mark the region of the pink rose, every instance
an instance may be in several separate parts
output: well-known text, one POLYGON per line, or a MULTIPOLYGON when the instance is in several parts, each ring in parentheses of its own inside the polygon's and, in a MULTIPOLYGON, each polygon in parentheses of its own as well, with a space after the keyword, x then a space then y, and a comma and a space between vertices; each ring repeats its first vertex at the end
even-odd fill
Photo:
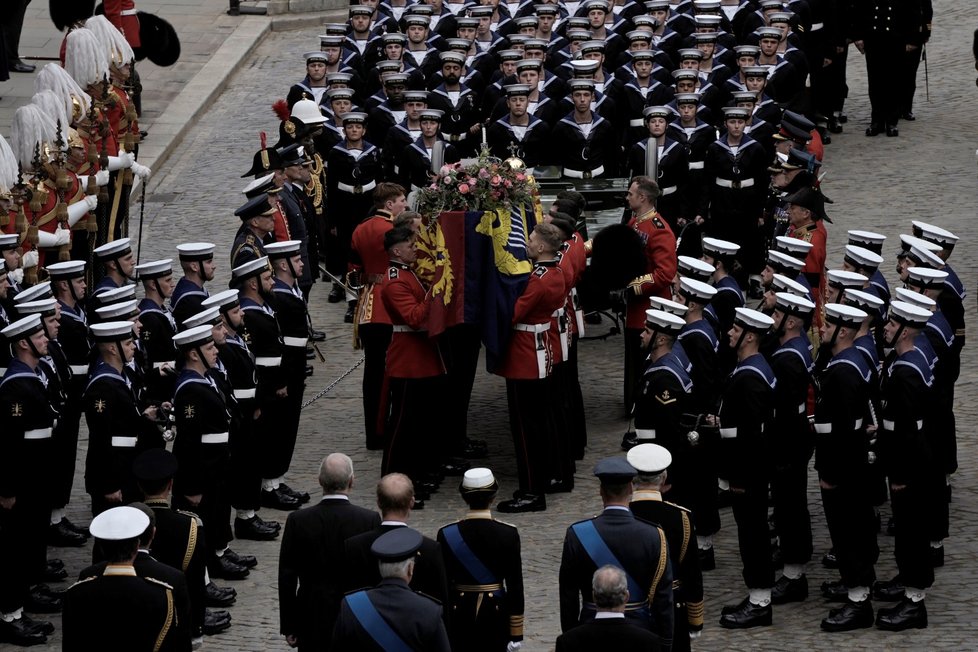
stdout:
POLYGON ((504 186, 507 188, 511 188, 512 186, 512 182, 508 179, 504 181, 504 186))
POLYGON ((497 186, 501 183, 501 179, 499 175, 496 175, 491 178, 490 182, 493 186, 497 186))
POLYGON ((520 173, 516 175, 516 180, 521 182, 526 180, 526 176, 524 174, 520 173))
POLYGON ((480 179, 485 179, 489 177, 490 175, 489 171, 483 168, 479 170, 478 175, 480 179))
POLYGON ((467 183, 463 183, 458 186, 459 193, 463 194, 467 194, 469 192, 470 188, 468 184, 467 183))

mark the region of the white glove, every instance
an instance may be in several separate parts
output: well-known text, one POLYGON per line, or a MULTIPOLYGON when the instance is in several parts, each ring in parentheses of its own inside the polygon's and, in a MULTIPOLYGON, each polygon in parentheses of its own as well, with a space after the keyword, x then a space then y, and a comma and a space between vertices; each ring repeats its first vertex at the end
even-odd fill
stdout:
POLYGON ((151 174, 151 169, 146 166, 142 165, 137 162, 133 162, 131 168, 133 173, 141 179, 145 181, 151 174))
POLYGON ((86 215, 97 206, 97 196, 87 194, 84 198, 67 206, 68 218, 68 222, 69 226, 73 226, 79 222, 86 215))
POLYGON ((507 643, 507 652, 517 652, 521 649, 522 645, 522 641, 511 641, 507 643))
POLYGON ((71 229, 64 229, 60 227, 57 227, 54 232, 55 240, 55 246, 64 246, 70 244, 71 240, 71 229))
MULTIPOLYGON (((42 230, 38 232, 38 241, 37 246, 40 248, 53 248, 69 244, 70 242, 70 230, 59 228, 53 233, 42 230)), ((35 254, 37 252, 29 252, 35 254)), ((25 266, 27 265, 26 261, 25 266)))
POLYGON ((38 263, 38 251, 34 249, 30 251, 23 254, 22 261, 22 267, 25 268, 36 267, 38 263))
POLYGON ((18 268, 18 269, 8 272, 8 278, 15 283, 20 284, 23 280, 24 275, 24 271, 22 268, 18 268))
POLYGON ((101 187, 107 185, 109 182, 109 174, 108 170, 100 170, 95 174, 96 185, 101 187))
MULTIPOLYGON (((83 200, 87 205, 89 210, 95 210, 98 205, 98 197, 94 195, 87 195, 83 200)), ((108 174, 106 171, 106 181, 108 178, 108 174)), ((102 172, 97 173, 102 175, 102 172)))
POLYGON ((108 171, 116 171, 121 169, 130 168, 134 160, 133 154, 120 150, 119 155, 117 156, 108 156, 108 171))

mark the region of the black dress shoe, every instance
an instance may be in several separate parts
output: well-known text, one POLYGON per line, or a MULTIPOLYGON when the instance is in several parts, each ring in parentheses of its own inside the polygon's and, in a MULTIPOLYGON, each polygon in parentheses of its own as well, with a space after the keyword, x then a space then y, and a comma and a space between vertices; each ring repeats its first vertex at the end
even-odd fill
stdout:
POLYGON ((85 545, 87 538, 69 528, 63 519, 60 523, 48 525, 47 545, 61 547, 81 547, 85 545))
POLYGON ((306 359, 308 360, 312 360, 316 358, 315 353, 311 348, 307 348, 306 351, 306 359))
POLYGON ((878 628, 890 631, 900 631, 915 628, 926 628, 928 624, 926 608, 924 600, 915 603, 907 597, 894 607, 881 609, 877 612, 876 624, 878 628))
POLYGON ((256 517, 258 524, 269 527, 277 531, 281 531, 281 523, 277 521, 271 520, 266 521, 256 514, 255 519, 256 517))
POLYGON ((822 563, 824 567, 828 568, 835 569, 839 567, 838 560, 834 548, 833 548, 823 555, 822 559, 822 563))
POLYGON ((300 502, 300 504, 307 504, 310 500, 310 493, 293 489, 284 483, 280 483, 279 491, 284 493, 294 498, 300 502))
POLYGON ((231 617, 226 611, 222 612, 213 612, 209 610, 206 611, 203 626, 203 634, 209 636, 218 634, 230 628, 231 622, 231 617))
POLYGON ((224 607, 231 606, 236 601, 236 590, 232 587, 219 587, 213 582, 208 582, 205 587, 206 597, 206 606, 211 607, 224 607))
POLYGON ((0 620, 0 642, 10 643, 17 646, 25 647, 47 643, 47 637, 35 629, 22 617, 9 622, 0 620))
POLYGON ((249 569, 257 567, 258 562, 256 557, 252 555, 242 555, 227 547, 222 558, 226 558, 233 563, 249 569))
POLYGON ((825 145, 831 144, 832 140, 832 139, 828 132, 826 132, 821 136, 822 144, 825 145))
POLYGON ((937 548, 931 547, 930 550, 930 558, 931 564, 933 568, 944 567, 944 547, 942 546, 937 548))
POLYGON ((90 537, 90 533, 87 527, 77 525, 72 522, 66 517, 63 517, 61 523, 65 524, 67 528, 82 535, 87 538, 90 537))
POLYGON ((804 574, 799 577, 794 579, 790 579, 783 575, 776 581, 772 589, 771 599, 773 604, 784 604, 792 602, 801 602, 808 598, 808 583, 807 578, 804 574))
POLYGON ((415 496, 422 495, 429 497, 432 493, 436 493, 439 489, 439 485, 434 483, 423 481, 419 481, 415 483, 414 482, 415 496))
POLYGON ((828 616, 821 621, 821 629, 830 632, 837 632, 848 631, 872 627, 874 620, 874 614, 872 604, 868 599, 861 602, 847 601, 842 607, 831 610, 828 616))
POLYGON ((412 507, 412 511, 421 510, 425 509, 425 500, 419 500, 416 498, 412 507))
POLYGON ((218 558, 214 558, 209 565, 209 573, 211 577, 220 579, 231 580, 239 580, 247 578, 250 572, 248 568, 233 563, 226 554, 218 558))
POLYGON ((915 114, 911 111, 907 111, 901 115, 901 119, 903 120, 910 121, 914 121, 917 119, 916 118, 915 114))
POLYGON ((883 126, 877 123, 873 123, 867 128, 865 133, 867 137, 873 137, 883 132, 883 126))
POLYGON ((45 570, 42 577, 44 582, 61 582, 67 579, 68 574, 66 569, 62 566, 61 568, 55 568, 48 566, 45 570))
POLYGON ((749 602, 749 596, 742 599, 742 601, 732 605, 724 605, 721 609, 721 615, 733 613, 743 608, 746 603, 749 602))
POLYGON ((335 283, 334 283, 330 292, 328 295, 327 299, 329 303, 338 303, 342 301, 345 297, 345 293, 342 287, 335 283))
POLYGON ((8 70, 12 72, 27 73, 33 73, 36 69, 36 65, 28 64, 19 59, 16 59, 8 63, 8 70))
POLYGON ((24 613, 21 617, 25 624, 35 631, 46 636, 54 633, 55 629, 54 625, 51 622, 42 620, 36 620, 25 614, 24 613))
POLYGON ((847 123, 848 121, 848 117, 846 113, 842 112, 838 117, 838 121, 843 124, 847 123))
POLYGON ((838 134, 843 132, 843 127, 841 121, 838 117, 834 116, 829 119, 827 127, 828 131, 832 133, 838 134))
POLYGON ((499 504, 497 508, 499 512, 508 513, 520 513, 546 511, 546 500, 545 495, 540 495, 527 493, 510 500, 504 501, 499 504))
POLYGON ((547 494, 560 493, 568 493, 572 491, 574 487, 574 484, 572 480, 557 480, 555 479, 550 481, 545 491, 547 494))
POLYGON ((628 431, 623 435, 620 446, 623 451, 627 451, 639 444, 637 433, 634 431, 628 431))
POLYGON ((352 324, 354 320, 356 308, 356 302, 350 302, 347 310, 344 316, 344 322, 352 324))
POLYGON ((834 581, 827 581, 822 583, 821 590, 822 595, 826 600, 831 601, 843 602, 848 600, 848 588, 839 580, 834 581))
POLYGON ((708 548, 698 548, 697 551, 699 558, 701 571, 710 571, 716 569, 715 555, 713 547, 708 548))
POLYGON ((453 476, 462 476, 465 472, 471 468, 471 466, 468 462, 460 461, 449 461, 441 464, 439 467, 440 472, 446 476, 450 477, 453 476))
POLYGON ((249 519, 244 519, 236 518, 234 521, 234 535, 236 539, 240 539, 260 541, 268 541, 273 540, 278 537, 279 531, 266 525, 259 523, 256 516, 249 519))
POLYGON ((773 610, 770 604, 764 606, 756 605, 747 600, 738 609, 722 615, 719 622, 722 627, 730 629, 742 629, 763 626, 768 626, 772 625, 773 615, 773 610))
POLYGON ((896 602, 905 598, 905 589, 898 577, 892 580, 880 581, 874 582, 872 589, 873 598, 883 602, 896 602))
POLYGON ((45 591, 35 589, 32 589, 24 605, 24 610, 30 613, 52 614, 61 612, 63 604, 60 597, 56 597, 45 591))
POLYGON ((895 137, 899 136, 899 128, 895 125, 888 125, 886 128, 886 133, 887 137, 895 137))
POLYGON ((260 500, 261 506, 277 509, 284 511, 291 511, 299 509, 301 505, 298 500, 282 492, 275 490, 262 490, 260 500))
POLYGON ((46 569, 50 571, 55 571, 62 570, 66 567, 62 560, 55 558, 49 558, 46 562, 46 569))
POLYGON ((325 332, 317 330, 310 328, 309 335, 309 340, 316 342, 321 342, 325 340, 326 336, 325 332))

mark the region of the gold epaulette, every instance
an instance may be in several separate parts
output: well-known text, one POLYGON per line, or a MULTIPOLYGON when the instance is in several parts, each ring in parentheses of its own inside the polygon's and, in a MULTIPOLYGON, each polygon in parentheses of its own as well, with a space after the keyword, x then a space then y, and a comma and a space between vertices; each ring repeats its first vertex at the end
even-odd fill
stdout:
POLYGON ((91 576, 79 580, 75 582, 67 589, 70 590, 75 587, 96 579, 99 576, 91 576))
POLYGON ((509 615, 509 622, 510 636, 517 636, 522 637, 524 628, 524 617, 523 613, 518 615, 509 615))
POLYGON ((199 515, 191 511, 185 510, 175 509, 176 512, 192 518, 198 526, 202 526, 203 524, 202 520, 199 515))
POLYGON ((173 591, 173 586, 167 583, 156 578, 150 577, 147 576, 142 578, 147 581, 161 586, 168 590, 173 591))
POLYGON ((692 513, 691 510, 681 505, 668 501, 663 501, 664 503, 669 505, 682 511, 688 513, 692 513))

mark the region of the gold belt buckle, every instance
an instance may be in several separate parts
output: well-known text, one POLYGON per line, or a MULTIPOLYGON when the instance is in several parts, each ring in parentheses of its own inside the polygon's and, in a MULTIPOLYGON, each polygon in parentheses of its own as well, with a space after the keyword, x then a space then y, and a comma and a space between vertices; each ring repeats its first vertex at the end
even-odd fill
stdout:
POLYGON ((360 185, 355 185, 353 191, 354 194, 362 194, 363 190, 362 186, 360 185))
POLYGON ((585 170, 582 174, 583 179, 591 179, 592 177, 592 172, 589 170, 585 170))
POLYGON ((741 187, 741 181, 739 180, 732 180, 731 185, 732 189, 740 189, 741 187))

